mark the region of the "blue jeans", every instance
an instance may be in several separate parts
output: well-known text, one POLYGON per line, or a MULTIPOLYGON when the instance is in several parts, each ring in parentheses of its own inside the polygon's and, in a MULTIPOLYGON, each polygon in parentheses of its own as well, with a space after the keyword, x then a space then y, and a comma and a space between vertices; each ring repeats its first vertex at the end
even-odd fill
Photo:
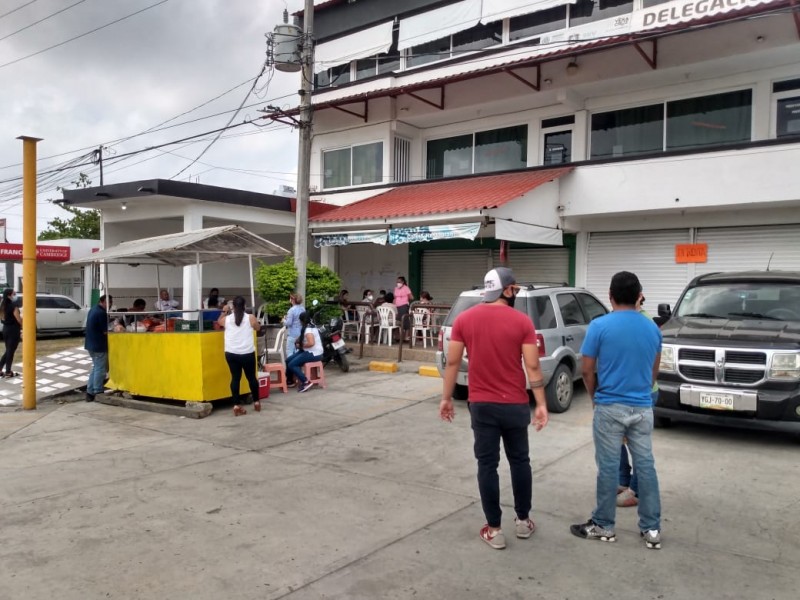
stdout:
POLYGON ((498 469, 500 454, 500 442, 502 438, 510 470, 515 512, 517 517, 523 520, 528 518, 532 502, 532 477, 529 454, 528 429, 531 423, 531 410, 528 404, 505 404, 485 402, 470 402, 469 407, 474 438, 474 452, 478 465, 478 483, 482 506, 488 526, 500 528, 501 522, 500 491, 498 469))
POLYGON ((294 353, 287 361, 287 371, 293 375, 301 387, 306 384, 307 380, 302 369, 303 365, 310 362, 320 361, 322 357, 321 355, 317 356, 306 350, 305 350, 294 353))
POLYGON ((89 351, 92 362, 92 369, 90 373, 86 391, 90 394, 95 395, 103 392, 104 388, 104 382, 106 374, 108 370, 108 352, 95 352, 89 351))
POLYGON ((652 450, 653 412, 651 407, 636 407, 619 404, 599 404, 594 407, 593 428, 593 435, 595 447, 595 457, 598 469, 596 487, 596 507, 592 515, 592 520, 602 527, 613 530, 615 525, 616 503, 616 490, 619 479, 620 453, 623 437, 627 438, 628 446, 633 458, 633 467, 638 475, 639 495, 638 513, 640 531, 660 530, 660 495, 657 475, 652 450))

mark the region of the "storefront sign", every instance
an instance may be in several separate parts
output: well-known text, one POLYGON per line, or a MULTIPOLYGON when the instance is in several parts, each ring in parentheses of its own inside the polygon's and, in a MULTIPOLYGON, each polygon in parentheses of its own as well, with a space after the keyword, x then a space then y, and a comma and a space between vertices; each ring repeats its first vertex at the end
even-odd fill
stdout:
POLYGON ((673 25, 710 16, 748 8, 772 2, 775 0, 672 0, 674 1, 633 12, 633 23, 632 30, 637 31, 673 25))
POLYGON ((480 223, 470 223, 466 224, 431 226, 425 226, 405 228, 397 228, 389 230, 389 243, 392 245, 420 242, 424 242, 443 239, 451 239, 458 238, 474 240, 480 230, 480 223))
MULTIPOLYGON (((70 260, 70 248, 67 246, 52 246, 36 245, 36 255, 37 261, 48 262, 64 262, 70 260)), ((0 261, 21 261, 23 253, 23 245, 12 243, 0 243, 0 261)))
POLYGON ((704 243, 702 244, 676 244, 675 249, 675 262, 679 264, 692 263, 703 263, 707 262, 708 250, 708 245, 704 243))
POLYGON ((344 233, 339 233, 319 235, 314 234, 314 246, 317 248, 335 246, 343 246, 356 243, 373 243, 381 245, 385 245, 387 241, 387 231, 380 232, 344 233))

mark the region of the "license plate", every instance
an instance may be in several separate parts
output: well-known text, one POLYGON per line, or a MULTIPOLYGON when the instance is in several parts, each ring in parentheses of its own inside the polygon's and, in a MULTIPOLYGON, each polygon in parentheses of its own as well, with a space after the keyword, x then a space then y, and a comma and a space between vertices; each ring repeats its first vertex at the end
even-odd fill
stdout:
POLYGON ((344 347, 345 346, 345 342, 341 339, 336 341, 332 341, 332 347, 337 350, 344 347))
POLYGON ((699 404, 700 408, 704 408, 718 410, 734 410, 734 397, 732 394, 710 393, 700 393, 699 398, 699 404))

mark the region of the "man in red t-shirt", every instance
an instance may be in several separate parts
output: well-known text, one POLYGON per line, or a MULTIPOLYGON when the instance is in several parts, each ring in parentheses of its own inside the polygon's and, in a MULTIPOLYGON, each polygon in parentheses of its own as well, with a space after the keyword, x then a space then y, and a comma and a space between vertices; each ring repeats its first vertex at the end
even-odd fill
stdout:
POLYGON ((518 289, 512 271, 500 266, 485 275, 483 303, 460 314, 454 322, 447 356, 440 412, 441 419, 450 422, 454 417, 452 395, 465 347, 469 357, 469 408, 474 436, 474 451, 478 464, 478 482, 482 505, 488 523, 480 531, 480 538, 495 549, 505 548, 506 544, 501 525, 500 490, 497 470, 502 438, 510 468, 516 516, 515 523, 516 537, 526 539, 533 534, 536 525, 530 518, 532 487, 528 437, 528 427, 531 421, 538 432, 549 422, 536 343, 536 333, 531 319, 513 307, 518 289), (526 372, 536 403, 532 420, 526 385, 526 372))

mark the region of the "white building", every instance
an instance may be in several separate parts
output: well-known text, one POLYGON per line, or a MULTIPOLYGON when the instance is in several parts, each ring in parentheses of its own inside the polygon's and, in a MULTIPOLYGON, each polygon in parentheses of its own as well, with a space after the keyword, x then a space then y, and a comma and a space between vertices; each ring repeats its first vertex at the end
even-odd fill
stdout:
MULTIPOLYGON (((353 298, 359 289, 391 286, 399 273, 407 275, 415 293, 427 288, 437 301, 452 301, 457 291, 481 282, 484 271, 506 258, 521 280, 563 280, 587 287, 605 299, 611 274, 624 268, 639 274, 650 305, 673 302, 695 273, 745 268, 800 269, 800 181, 795 170, 800 163, 800 6, 791 0, 473 0, 444 1, 330 0, 315 8, 314 33, 316 37, 312 199, 343 206, 310 221, 326 260, 336 267, 353 298), (379 245, 354 242, 387 238, 414 239, 404 227, 463 224, 475 238, 379 245)), ((427 237, 454 235, 446 230, 427 237)))

